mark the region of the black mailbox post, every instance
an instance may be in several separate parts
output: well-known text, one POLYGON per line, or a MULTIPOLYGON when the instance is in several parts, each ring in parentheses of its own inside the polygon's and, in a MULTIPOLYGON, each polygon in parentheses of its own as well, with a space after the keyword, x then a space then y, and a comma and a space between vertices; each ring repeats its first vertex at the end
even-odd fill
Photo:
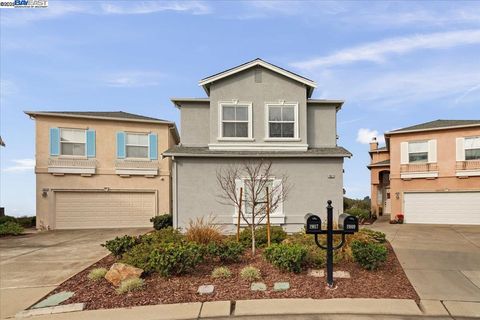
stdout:
POLYGON ((316 245, 322 249, 327 250, 327 283, 329 288, 334 288, 333 273, 333 251, 343 246, 346 234, 352 234, 358 231, 358 220, 356 217, 345 214, 341 214, 338 219, 338 223, 339 229, 335 230, 333 228, 333 213, 332 200, 327 200, 327 230, 322 230, 321 223, 321 219, 317 215, 309 214, 307 216, 305 229, 307 234, 314 234, 316 245), (327 247, 321 245, 318 239, 319 234, 327 234, 327 247), (342 240, 338 245, 334 246, 333 241, 333 234, 342 234, 342 240))

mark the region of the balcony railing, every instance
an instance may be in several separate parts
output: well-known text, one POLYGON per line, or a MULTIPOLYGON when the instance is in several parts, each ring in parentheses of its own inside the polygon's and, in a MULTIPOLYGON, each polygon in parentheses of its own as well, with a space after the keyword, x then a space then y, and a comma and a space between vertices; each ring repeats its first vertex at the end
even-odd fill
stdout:
POLYGON ((456 164, 456 170, 480 170, 480 160, 469 160, 465 161, 457 161, 456 164))
POLYGON ((116 173, 122 176, 138 175, 153 176, 158 175, 159 167, 159 161, 133 160, 117 160, 115 163, 115 169, 116 173))
POLYGON ((94 174, 97 166, 97 163, 95 159, 57 158, 50 158, 48 161, 48 172, 55 174, 60 174, 71 173, 84 174, 89 175, 94 174))
POLYGON ((438 167, 437 163, 421 163, 415 164, 417 163, 413 163, 411 164, 407 164, 401 165, 400 170, 402 172, 425 172, 438 171, 438 167))

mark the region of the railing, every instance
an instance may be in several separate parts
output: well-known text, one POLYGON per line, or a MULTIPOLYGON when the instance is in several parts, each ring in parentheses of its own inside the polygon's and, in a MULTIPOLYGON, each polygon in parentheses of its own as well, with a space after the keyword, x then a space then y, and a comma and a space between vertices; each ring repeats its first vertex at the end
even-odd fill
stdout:
POLYGON ((438 167, 436 163, 420 163, 418 164, 407 164, 401 165, 400 170, 402 172, 423 172, 438 171, 438 167))
POLYGON ((456 164, 456 170, 480 170, 480 160, 469 160, 465 161, 457 161, 456 164))
POLYGON ((79 159, 71 158, 73 159, 65 158, 49 158, 48 163, 48 167, 63 168, 96 168, 97 163, 95 159, 79 159))

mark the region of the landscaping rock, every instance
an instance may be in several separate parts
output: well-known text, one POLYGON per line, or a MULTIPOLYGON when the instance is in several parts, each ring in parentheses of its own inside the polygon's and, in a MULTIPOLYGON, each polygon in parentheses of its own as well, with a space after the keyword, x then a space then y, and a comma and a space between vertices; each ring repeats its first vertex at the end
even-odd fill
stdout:
POLYGON ((324 270, 316 269, 309 269, 308 274, 309 276, 316 277, 324 277, 325 275, 325 274, 324 270))
POLYGON ((122 281, 129 279, 135 278, 139 278, 143 272, 143 270, 126 264, 120 263, 114 263, 106 274, 104 278, 115 286, 119 286, 122 281))
POLYGON ((278 282, 274 283, 274 291, 285 291, 289 289, 290 287, 290 286, 289 282, 278 282))
POLYGON ((266 291, 267 287, 265 283, 259 282, 255 282, 251 284, 251 291, 266 291))
POLYGON ((200 295, 208 294, 212 294, 214 291, 214 286, 212 285, 200 285, 197 291, 200 295))
POLYGON ((351 278, 351 276, 349 272, 347 271, 334 271, 333 273, 333 277, 336 278, 351 278))
POLYGON ((31 307, 31 309, 35 309, 49 307, 55 306, 65 301, 74 295, 74 292, 67 291, 63 291, 56 294, 50 296, 31 307))

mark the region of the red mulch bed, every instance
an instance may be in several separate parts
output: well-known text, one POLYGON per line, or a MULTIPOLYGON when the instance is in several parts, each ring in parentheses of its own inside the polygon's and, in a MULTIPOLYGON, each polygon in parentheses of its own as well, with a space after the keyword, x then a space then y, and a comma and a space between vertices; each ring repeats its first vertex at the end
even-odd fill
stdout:
POLYGON ((375 271, 366 271, 353 262, 340 262, 333 269, 338 270, 350 271, 352 278, 335 280, 338 288, 334 290, 326 289, 325 278, 317 278, 308 276, 306 271, 299 274, 286 273, 280 271, 265 261, 259 251, 255 258, 246 253, 242 262, 228 265, 232 273, 232 277, 228 279, 212 279, 210 275, 213 268, 222 265, 218 263, 203 264, 190 274, 168 278, 164 278, 155 274, 146 276, 144 289, 121 295, 117 294, 114 287, 104 279, 96 282, 88 280, 87 275, 91 269, 101 267, 109 268, 116 260, 113 256, 108 256, 63 283, 49 295, 65 290, 75 292, 74 296, 63 304, 84 302, 86 309, 116 308, 146 305, 204 301, 257 299, 274 298, 313 298, 317 299, 340 298, 380 298, 413 299, 418 302, 419 298, 406 276, 390 245, 388 244, 389 253, 387 262, 379 269, 375 271), (262 282, 267 283, 267 291, 261 292, 252 292, 248 281, 242 280, 239 275, 240 269, 248 265, 253 265, 260 269, 263 277, 262 282), (212 284, 216 287, 214 293, 210 295, 200 295, 196 293, 199 285, 212 284), (290 289, 283 292, 273 292, 273 283, 279 281, 290 281, 290 289))

